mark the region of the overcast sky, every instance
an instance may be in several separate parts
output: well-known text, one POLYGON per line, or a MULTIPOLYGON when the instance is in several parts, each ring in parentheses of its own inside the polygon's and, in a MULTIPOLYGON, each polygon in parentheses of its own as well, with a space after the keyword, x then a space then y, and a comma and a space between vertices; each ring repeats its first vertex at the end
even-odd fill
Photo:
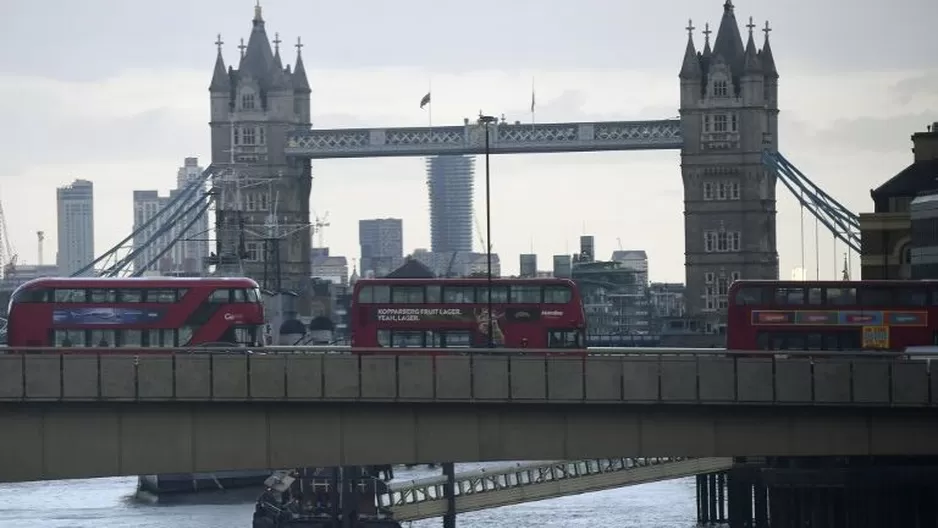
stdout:
MULTIPOLYGON (((677 116, 678 78, 689 17, 698 27, 695 42, 702 44, 701 28, 708 20, 716 31, 723 0, 671 0, 664 2, 621 0, 475 0, 361 0, 355 1, 263 0, 262 5, 269 35, 279 32, 290 64, 296 51, 285 46, 302 36, 304 58, 313 90, 313 120, 316 127, 423 125, 428 116, 417 107, 432 78, 434 124, 456 124, 480 111, 528 121, 532 82, 537 87, 537 122, 663 118, 677 116)), ((37 262, 35 230, 46 231, 46 262, 55 260, 55 188, 79 177, 95 182, 96 253, 102 252, 132 230, 132 189, 170 189, 184 157, 195 155, 208 165, 208 86, 214 61, 216 33, 222 33, 227 61, 237 60, 237 39, 249 36, 254 0, 144 1, 119 0, 2 2, 7 24, 0 37, 0 111, 9 124, 0 130, 5 155, 0 158, 0 195, 13 244, 23 262, 37 262)), ((759 26, 770 20, 772 45, 780 73, 780 151, 817 183, 857 213, 871 209, 869 190, 911 163, 909 135, 938 120, 938 62, 934 28, 938 7, 934 0, 894 0, 890 2, 736 0, 736 13, 742 26, 751 14, 759 26)), ((619 247, 648 250, 652 280, 683 281, 683 226, 678 152, 586 154, 496 157, 493 162, 493 243, 507 271, 517 271, 517 254, 535 248, 541 269, 550 269, 550 254, 573 252, 583 231, 596 236, 599 258, 619 247)), ((398 216, 404 220, 405 250, 430 246, 423 159, 324 160, 314 164, 312 209, 331 218, 324 238, 334 253, 357 257, 357 219, 398 216)), ((801 262, 799 208, 779 187, 779 238, 783 278, 801 262)), ((831 277, 843 255, 822 232, 820 256, 821 277, 831 277)), ((812 219, 806 263, 813 277, 814 251, 812 219)), ((481 178, 475 208, 484 219, 481 178)))

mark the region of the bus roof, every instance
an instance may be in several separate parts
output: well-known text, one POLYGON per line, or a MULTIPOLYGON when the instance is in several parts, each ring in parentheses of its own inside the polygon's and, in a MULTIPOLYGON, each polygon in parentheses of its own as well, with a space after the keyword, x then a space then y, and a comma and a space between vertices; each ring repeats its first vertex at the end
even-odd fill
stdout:
POLYGON ((870 286, 909 286, 937 284, 938 280, 903 280, 899 279, 891 280, 852 280, 848 281, 844 280, 773 280, 751 279, 743 279, 732 282, 731 288, 737 288, 747 286, 762 286, 809 287, 813 286, 820 287, 854 287, 859 285, 870 286))
POLYGON ((254 279, 243 277, 153 277, 112 278, 77 277, 44 277, 31 280, 18 287, 24 289, 48 288, 169 288, 192 287, 196 286, 222 288, 232 287, 253 288, 260 288, 254 279))
MULTIPOLYGON (((365 278, 359 279, 356 285, 389 285, 400 284, 404 285, 408 284, 412 285, 421 284, 452 284, 485 285, 489 280, 485 277, 470 277, 466 278, 365 278)), ((503 284, 505 283, 520 284, 575 284, 571 279, 563 278, 528 278, 506 277, 493 277, 491 282, 503 284)))

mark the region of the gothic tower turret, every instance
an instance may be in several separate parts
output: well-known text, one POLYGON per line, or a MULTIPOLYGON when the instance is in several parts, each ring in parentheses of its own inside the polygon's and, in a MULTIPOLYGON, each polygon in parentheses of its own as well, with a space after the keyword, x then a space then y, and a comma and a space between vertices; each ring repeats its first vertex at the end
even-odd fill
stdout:
MULTIPOLYGON (((242 273, 255 279, 267 289, 295 291, 303 299, 309 286, 311 241, 309 217, 309 206, 311 175, 309 161, 288 159, 285 154, 287 136, 292 129, 310 127, 309 105, 310 91, 305 71, 299 58, 294 72, 282 64, 279 35, 275 36, 273 50, 267 34, 260 3, 255 7, 251 33, 247 45, 241 44, 238 68, 225 70, 220 37, 217 43, 219 49, 210 87, 211 109, 212 165, 221 176, 216 178, 215 186, 220 192, 216 217, 217 256, 225 262, 238 264, 242 273)), ((305 302, 296 307, 303 316, 305 302)))
POLYGON ((747 44, 744 48, 732 0, 726 0, 722 18, 712 50, 709 43, 709 23, 704 31, 705 43, 703 53, 695 53, 690 36, 679 76, 681 85, 681 121, 684 144, 682 151, 682 176, 684 185, 686 297, 688 311, 708 332, 721 333, 725 327, 728 288, 732 281, 742 278, 759 279, 777 279, 779 271, 776 243, 776 211, 775 178, 760 162, 763 149, 777 149, 777 72, 768 40, 768 23, 765 44, 760 52, 755 45, 751 17, 747 44))

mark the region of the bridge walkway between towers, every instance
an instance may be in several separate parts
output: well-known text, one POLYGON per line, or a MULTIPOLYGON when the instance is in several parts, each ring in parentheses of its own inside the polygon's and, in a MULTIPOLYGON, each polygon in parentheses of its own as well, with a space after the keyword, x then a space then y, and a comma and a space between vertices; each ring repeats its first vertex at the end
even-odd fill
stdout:
MULTIPOLYGON (((565 461, 534 462, 499 468, 485 469, 455 475, 454 493, 456 514, 559 497, 729 470, 733 465, 733 458, 616 458, 612 459, 565 461)), ((412 521, 443 516, 447 510, 447 499, 444 494, 447 477, 440 476, 390 484, 388 493, 378 496, 379 505, 392 511, 397 521, 412 521)))

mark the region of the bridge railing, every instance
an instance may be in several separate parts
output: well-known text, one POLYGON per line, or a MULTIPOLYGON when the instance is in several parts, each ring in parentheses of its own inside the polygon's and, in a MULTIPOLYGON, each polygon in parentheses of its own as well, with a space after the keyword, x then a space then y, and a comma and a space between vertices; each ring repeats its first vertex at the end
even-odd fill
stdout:
POLYGON ((0 354, 0 401, 241 401, 469 403, 693 404, 880 406, 938 406, 938 375, 931 372, 930 363, 883 353, 842 352, 815 357, 810 353, 766 356, 765 352, 731 353, 714 349, 626 349, 587 356, 545 356, 529 350, 440 355, 391 355, 389 350, 367 355, 316 352, 308 349, 269 350, 262 354, 228 353, 206 349, 184 350, 162 349, 143 354, 115 350, 0 354))
MULTIPOLYGON (((625 458, 567 461, 533 462, 491 469, 485 469, 457 474, 454 483, 454 496, 461 496, 498 491, 535 484, 658 465, 687 459, 683 457, 668 457, 666 458, 625 458)), ((378 506, 391 508, 428 501, 444 499, 444 488, 448 479, 444 476, 438 476, 390 484, 388 492, 378 496, 378 506)))

